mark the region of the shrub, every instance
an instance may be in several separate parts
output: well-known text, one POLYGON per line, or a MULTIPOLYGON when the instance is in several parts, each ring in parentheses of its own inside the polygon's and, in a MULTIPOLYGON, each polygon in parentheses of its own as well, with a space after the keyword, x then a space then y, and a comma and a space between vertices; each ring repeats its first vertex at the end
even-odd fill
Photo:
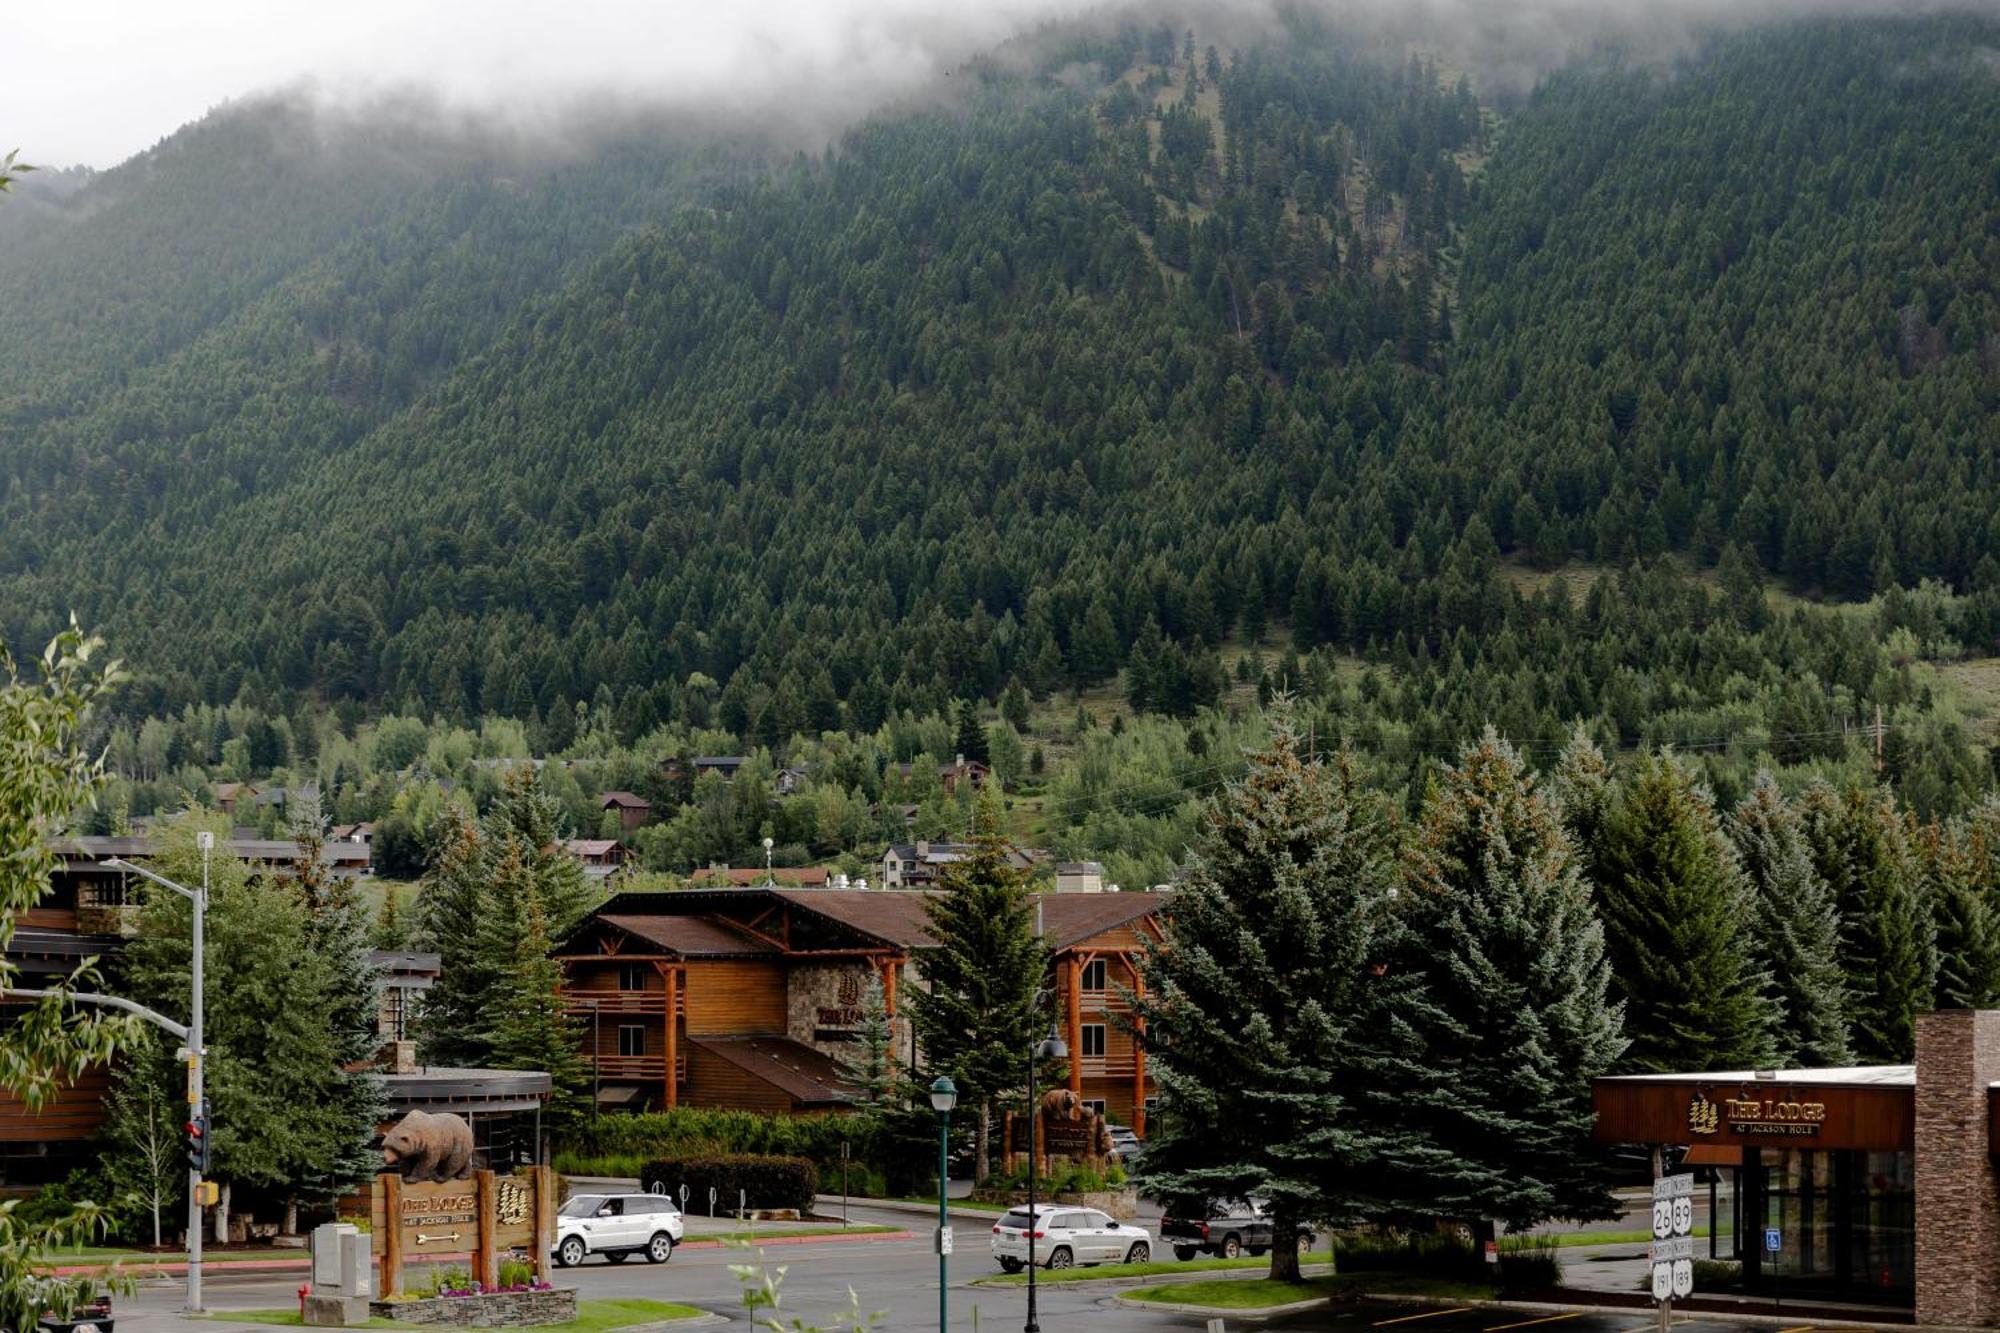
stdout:
POLYGON ((1498 1243, 1499 1275, 1502 1286, 1509 1291, 1529 1291, 1561 1286, 1564 1280, 1558 1240, 1552 1235, 1518 1235, 1501 1238, 1498 1243))
POLYGON ((1486 1262, 1467 1238, 1452 1232, 1356 1232, 1337 1235, 1334 1246, 1336 1269, 1342 1272, 1402 1272, 1475 1281, 1488 1278, 1486 1262))
POLYGON ((748 1208, 811 1210, 818 1190, 818 1170, 812 1161, 804 1157, 742 1154, 658 1158, 644 1163, 638 1175, 645 1189, 677 1197, 682 1183, 688 1187, 688 1207, 692 1210, 706 1208, 709 1188, 715 1189, 717 1211, 735 1211, 740 1190, 748 1208))

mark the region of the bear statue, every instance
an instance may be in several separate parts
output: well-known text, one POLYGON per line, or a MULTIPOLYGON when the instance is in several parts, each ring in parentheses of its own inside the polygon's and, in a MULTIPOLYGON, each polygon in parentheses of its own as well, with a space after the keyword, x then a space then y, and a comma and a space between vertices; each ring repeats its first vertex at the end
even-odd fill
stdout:
POLYGON ((382 1150, 385 1167, 397 1171, 405 1181, 422 1182, 470 1179, 474 1172, 473 1134, 466 1120, 452 1113, 435 1114, 412 1110, 383 1136, 382 1150))
POLYGON ((1066 1088, 1050 1090, 1041 1097, 1040 1112, 1045 1121, 1076 1121, 1082 1118, 1084 1110, 1082 1100, 1076 1092, 1066 1088))

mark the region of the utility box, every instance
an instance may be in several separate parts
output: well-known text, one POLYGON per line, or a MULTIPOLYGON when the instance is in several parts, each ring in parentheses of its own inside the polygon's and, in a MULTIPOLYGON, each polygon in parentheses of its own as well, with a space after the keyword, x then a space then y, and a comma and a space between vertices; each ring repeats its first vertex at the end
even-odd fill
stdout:
POLYGON ((353 1224, 327 1223, 312 1232, 312 1289, 304 1304, 304 1322, 311 1326, 334 1327, 364 1324, 368 1318, 368 1301, 371 1289, 371 1256, 369 1239, 353 1224))

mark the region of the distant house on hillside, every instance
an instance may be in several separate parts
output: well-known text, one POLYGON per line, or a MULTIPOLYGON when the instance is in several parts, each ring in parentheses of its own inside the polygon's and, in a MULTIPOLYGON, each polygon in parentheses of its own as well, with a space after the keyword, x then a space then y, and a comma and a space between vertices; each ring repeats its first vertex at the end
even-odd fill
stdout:
POLYGON ((648 820, 652 804, 644 798, 626 791, 611 791, 600 794, 600 809, 617 810, 623 833, 628 837, 648 820))
POLYGON ((582 863, 586 877, 596 881, 606 881, 617 875, 624 864, 624 849, 616 839, 569 839, 562 842, 563 849, 582 863))
POLYGON ((250 783, 226 782, 215 784, 214 791, 218 809, 233 818, 237 812, 236 806, 239 801, 245 801, 254 806, 259 789, 250 783))
MULTIPOLYGON (((936 843, 920 840, 910 844, 892 845, 885 852, 882 864, 882 887, 892 889, 929 887, 936 884, 943 867, 972 855, 973 847, 970 843, 936 843)), ((1036 849, 1026 849, 1007 844, 1005 853, 1008 863, 1017 870, 1028 870, 1047 859, 1047 853, 1036 849)))
POLYGON ((947 794, 954 794, 960 782, 966 782, 976 791, 984 788, 992 775, 988 765, 976 760, 968 761, 962 754, 956 756, 952 763, 940 766, 938 774, 947 794))
POLYGON ((774 783, 775 793, 780 796, 791 796, 797 794, 803 787, 809 774, 809 765, 781 768, 775 776, 774 783))

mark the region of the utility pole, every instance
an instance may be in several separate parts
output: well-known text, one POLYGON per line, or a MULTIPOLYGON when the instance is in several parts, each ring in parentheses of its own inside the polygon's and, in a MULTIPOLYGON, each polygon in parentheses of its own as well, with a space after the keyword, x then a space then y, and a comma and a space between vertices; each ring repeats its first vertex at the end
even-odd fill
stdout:
MULTIPOLYGON (((199 1139, 205 1156, 211 1130, 204 1093, 203 996, 204 931, 214 833, 205 829, 196 834, 202 857, 202 885, 198 891, 186 888, 152 871, 114 857, 105 864, 138 875, 188 899, 192 905, 190 1021, 186 1029, 187 1094, 189 1106, 190 1146, 199 1139)), ((203 1171, 200 1159, 190 1152, 187 1212, 188 1263, 184 1309, 188 1314, 203 1312, 201 1288, 203 1171)))
POLYGON ((1874 742, 1874 759, 1876 772, 1880 773, 1883 767, 1883 755, 1884 725, 1882 707, 1879 702, 1875 705, 1874 742))

